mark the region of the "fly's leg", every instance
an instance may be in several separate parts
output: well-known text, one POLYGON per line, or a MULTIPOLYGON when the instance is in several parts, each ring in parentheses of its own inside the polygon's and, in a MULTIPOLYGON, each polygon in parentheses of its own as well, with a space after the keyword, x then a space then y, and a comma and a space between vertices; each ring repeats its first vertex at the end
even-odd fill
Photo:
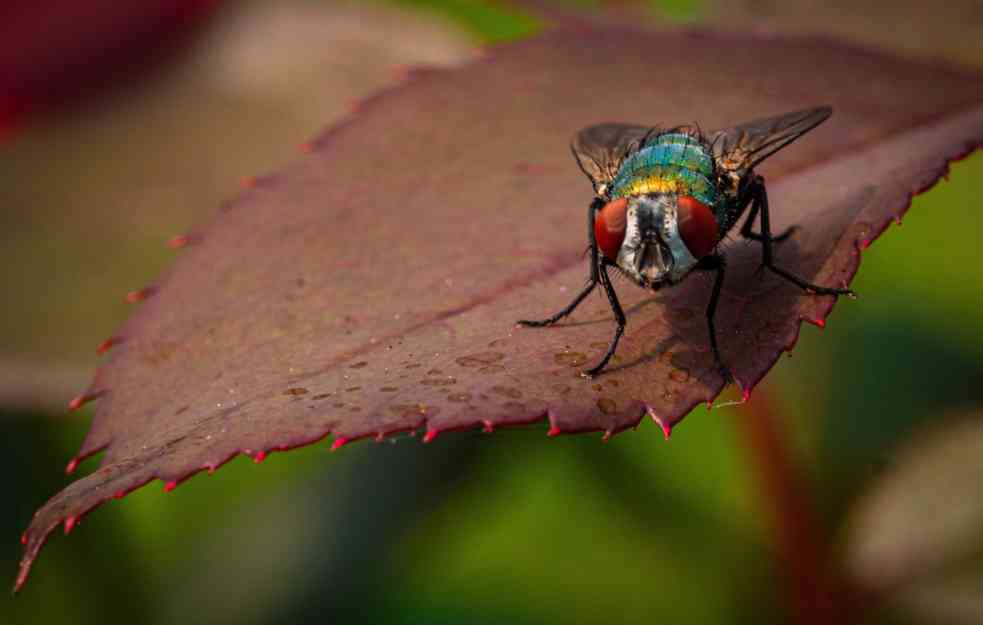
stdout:
MULTIPOLYGON (((754 221, 757 217, 759 213, 759 203, 752 197, 747 198, 751 203, 750 212, 740 231, 741 236, 747 239, 762 242, 764 241, 764 236, 751 230, 754 221)), ((784 241, 796 231, 801 228, 796 225, 792 225, 779 234, 771 237, 771 243, 777 243, 784 241)), ((763 185, 763 180, 759 175, 755 182, 763 185)))
POLYGON ((603 286, 617 322, 615 334, 607 351, 598 365, 581 373, 586 377, 593 377, 602 371, 613 355, 626 326, 626 318, 609 277, 607 273, 607 261, 602 259, 599 252, 594 233, 595 212, 603 207, 604 201, 600 198, 594 198, 588 210, 588 236, 590 247, 591 262, 590 276, 587 284, 577 295, 570 304, 549 318, 541 320, 521 320, 517 322, 522 325, 536 327, 551 325, 570 314, 599 283, 603 286))
POLYGON ((588 209, 588 230, 591 260, 590 269, 590 276, 588 282, 585 286, 568 305, 554 315, 542 320, 518 320, 518 324, 531 327, 539 327, 551 325, 570 314, 599 283, 599 254, 594 233, 594 212, 602 208, 604 202, 599 198, 594 198, 588 209))
MULTIPOLYGON (((579 292, 572 302, 555 314, 545 319, 539 320, 520 320, 515 323, 529 327, 541 327, 550 325, 569 315, 586 297, 598 284, 598 280, 592 275, 586 286, 579 292)), ((596 271, 597 270, 592 270, 592 274, 596 271)))
POLYGON ((581 373, 582 376, 590 378, 599 374, 607 364, 613 355, 625 328, 626 322, 626 318, 609 277, 607 271, 608 262, 604 260, 598 269, 600 283, 603 286, 617 323, 615 334, 605 354, 596 366, 581 373))
MULTIPOLYGON (((794 274, 774 264, 772 245, 777 239, 770 234, 770 221, 767 194, 762 176, 757 176, 752 184, 751 192, 753 199, 752 212, 742 231, 743 236, 745 228, 749 231, 751 219, 760 209, 760 217, 761 229, 760 240, 762 244, 762 263, 764 267, 798 286, 808 292, 821 295, 847 295, 855 298, 855 294, 851 289, 828 287, 813 284, 794 274)), ((782 234, 787 236, 788 232, 782 234)))
POLYGON ((715 271, 715 279, 710 299, 706 311, 706 315, 711 347, 714 357, 715 365, 723 378, 725 384, 732 382, 733 377, 728 367, 724 365, 720 354, 716 337, 715 320, 715 314, 721 291, 725 273, 725 257, 719 253, 703 257, 695 267, 700 271, 715 271))

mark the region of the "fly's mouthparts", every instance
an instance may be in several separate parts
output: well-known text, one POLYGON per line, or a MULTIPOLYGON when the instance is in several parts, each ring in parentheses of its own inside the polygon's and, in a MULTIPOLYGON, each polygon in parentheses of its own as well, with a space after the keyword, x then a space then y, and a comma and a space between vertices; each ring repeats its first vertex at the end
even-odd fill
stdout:
POLYGON ((642 254, 639 255, 640 265, 646 267, 662 267, 664 260, 661 246, 655 239, 646 241, 642 254))

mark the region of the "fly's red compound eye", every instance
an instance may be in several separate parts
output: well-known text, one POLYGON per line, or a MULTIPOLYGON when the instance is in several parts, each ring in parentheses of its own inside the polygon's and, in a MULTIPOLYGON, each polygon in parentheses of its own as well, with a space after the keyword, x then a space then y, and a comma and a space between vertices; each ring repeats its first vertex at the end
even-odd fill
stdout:
POLYGON ((711 209, 692 196, 684 195, 677 198, 677 212, 679 233, 685 245, 696 259, 700 259, 712 251, 718 240, 718 225, 711 209))
POLYGON ((622 197, 614 200, 605 205, 596 215, 594 225, 595 241, 605 257, 612 261, 616 260, 625 235, 626 225, 627 198, 622 197))

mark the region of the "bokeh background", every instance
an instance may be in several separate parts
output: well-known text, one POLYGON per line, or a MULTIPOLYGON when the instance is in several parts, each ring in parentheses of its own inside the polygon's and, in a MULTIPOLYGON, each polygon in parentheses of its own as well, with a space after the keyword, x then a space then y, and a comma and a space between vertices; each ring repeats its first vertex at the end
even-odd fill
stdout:
MULTIPOLYGON (((166 496, 154 483, 89 515, 69 539, 54 536, 21 596, 0 599, 0 623, 463 623, 784 623, 795 617, 772 489, 746 425, 752 418, 772 421, 788 460, 783 470, 829 556, 833 572, 881 593, 866 618, 877 623, 983 623, 983 253, 983 152, 954 164, 949 179, 914 200, 910 214, 866 251, 854 286, 862 298, 838 304, 825 331, 806 325, 791 358, 783 358, 746 406, 696 410, 666 440, 651 422, 602 444, 598 435, 546 438, 545 427, 441 436, 426 448, 410 437, 383 444, 358 444, 328 456, 326 443, 273 456, 260 466, 240 457, 210 477, 202 474, 166 496)), ((0 568, 12 583, 20 553, 18 538, 36 508, 69 481, 61 470, 82 442, 91 414, 63 412, 99 363, 94 349, 129 314, 124 295, 150 281, 173 257, 167 241, 210 215, 245 180, 294 158, 299 144, 356 109, 358 100, 397 81, 407 66, 464 64, 488 44, 532 36, 544 25, 533 14, 505 4, 472 0, 343 2, 231 0, 187 3, 194 11, 156 19, 139 40, 124 40, 97 64, 71 48, 62 88, 0 95, 0 240, 6 261, 0 267, 4 304, 0 320, 0 470, 8 477, 0 517, 0 568)), ((817 34, 983 69, 983 6, 957 1, 944 11, 929 3, 801 2, 678 0, 615 6, 659 28, 706 26, 817 34)), ((102 21, 33 19, 29 2, 0 9, 0 34, 16 27, 22 41, 65 41, 102 21)), ((0 66, 43 50, 0 35, 0 66)), ((597 13, 589 2, 545 4, 597 13)), ((126 29, 131 16, 104 27, 126 29)))

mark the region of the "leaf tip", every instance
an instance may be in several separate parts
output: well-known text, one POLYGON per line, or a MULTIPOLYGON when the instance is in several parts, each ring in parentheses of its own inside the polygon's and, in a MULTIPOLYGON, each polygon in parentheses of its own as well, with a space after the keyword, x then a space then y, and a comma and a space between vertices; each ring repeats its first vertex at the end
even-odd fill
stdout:
POLYGON ((79 461, 78 457, 74 457, 66 464, 65 471, 66 475, 70 475, 74 473, 77 468, 79 461))
POLYGON ((494 423, 490 420, 482 420, 483 428, 483 432, 488 433, 494 433, 494 423))
POLYGON ((342 437, 338 437, 332 444, 330 448, 332 452, 336 451, 346 444, 348 442, 348 438, 342 437))
POLYGON ((68 404, 67 409, 69 413, 77 410, 87 403, 96 399, 101 396, 102 392, 100 391, 89 391, 81 394, 73 398, 68 404))
POLYGON ((428 430, 424 435, 422 439, 422 443, 429 443, 433 441, 438 435, 440 431, 434 430, 428 430))
POLYGON ((115 346, 123 342, 123 337, 113 336, 106 339, 99 344, 96 349, 96 353, 99 355, 103 355, 115 346))
POLYGON ((67 535, 71 532, 76 525, 78 520, 76 516, 70 516, 64 519, 64 534, 67 535))
POLYGON ((655 423, 659 426, 663 433, 664 440, 668 441, 671 435, 672 426, 650 409, 648 409, 648 413, 655 423))
POLYGON ((125 297, 125 301, 128 303, 133 304, 140 302, 155 294, 157 290, 156 287, 150 286, 141 289, 128 292, 125 297))
POLYGON ((15 594, 21 590, 26 582, 31 569, 31 561, 22 561, 18 573, 12 592, 15 594))
POLYGON ((185 247, 190 244, 191 240, 190 235, 185 234, 183 235, 177 235, 170 238, 167 242, 167 246, 172 249, 179 249, 185 247))
POLYGON ((176 488, 178 484, 177 481, 173 480, 166 483, 163 489, 165 493, 168 493, 172 491, 176 488))
POLYGON ((265 460, 267 456, 267 452, 263 451, 258 451, 252 460, 256 464, 260 464, 265 460))
POLYGON ((826 325, 826 320, 822 318, 811 318, 803 316, 799 318, 821 329, 825 329, 826 325))
POLYGON ((547 433, 547 436, 552 437, 558 436, 561 432, 560 428, 554 425, 549 428, 549 429, 547 433))

